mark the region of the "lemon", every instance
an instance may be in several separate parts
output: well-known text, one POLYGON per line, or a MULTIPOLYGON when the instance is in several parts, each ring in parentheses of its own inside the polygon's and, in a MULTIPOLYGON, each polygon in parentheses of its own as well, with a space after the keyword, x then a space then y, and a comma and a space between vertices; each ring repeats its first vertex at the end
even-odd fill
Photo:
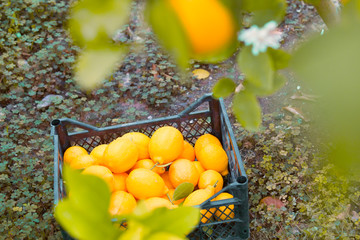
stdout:
POLYGON ((184 144, 183 142, 184 140, 182 135, 180 131, 173 127, 169 126, 165 126, 158 129, 154 132, 150 140, 149 144, 149 148, 150 158, 156 163, 162 164, 166 164, 175 160, 182 153, 184 144))
POLYGON ((130 172, 130 173, 126 180, 126 185, 128 192, 132 194, 135 198, 140 199, 146 199, 152 197, 160 197, 167 193, 168 189, 165 184, 163 179, 156 173, 148 169, 143 168, 139 168, 130 172))
POLYGON ((117 173, 122 173, 127 171, 133 167, 138 159, 138 149, 135 143, 125 138, 118 138, 110 143, 106 148, 103 157, 103 164, 109 168, 112 172, 117 173))

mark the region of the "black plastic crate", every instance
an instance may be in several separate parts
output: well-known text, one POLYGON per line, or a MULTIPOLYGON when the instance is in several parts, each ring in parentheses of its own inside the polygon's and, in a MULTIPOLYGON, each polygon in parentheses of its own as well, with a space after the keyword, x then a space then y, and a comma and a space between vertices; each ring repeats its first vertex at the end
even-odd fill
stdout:
MULTIPOLYGON (((163 126, 174 126, 182 132, 184 139, 194 144, 198 137, 206 133, 211 133, 220 139, 229 159, 228 174, 224 179, 224 188, 212 197, 200 205, 201 209, 215 209, 220 212, 219 207, 226 208, 222 213, 225 217, 225 221, 214 216, 206 223, 200 222, 197 228, 187 236, 191 239, 247 239, 249 234, 248 191, 248 182, 244 167, 230 123, 223 100, 217 100, 212 98, 211 94, 207 94, 192 104, 180 114, 172 116, 157 119, 141 121, 102 128, 98 128, 72 119, 56 119, 51 122, 52 127, 51 132, 54 139, 54 199, 55 205, 65 196, 65 192, 62 175, 63 159, 63 154, 68 147, 76 145, 84 147, 89 152, 95 147, 101 144, 106 144, 128 132, 135 131, 142 132, 150 137, 155 130, 163 126), (218 201, 210 201, 222 192, 227 192, 233 195, 235 198, 218 201), (234 218, 226 217, 228 211, 234 214, 234 218), (200 111, 194 111, 198 108, 205 109, 200 111)), ((63 231, 64 239, 73 239, 64 231, 63 231)))

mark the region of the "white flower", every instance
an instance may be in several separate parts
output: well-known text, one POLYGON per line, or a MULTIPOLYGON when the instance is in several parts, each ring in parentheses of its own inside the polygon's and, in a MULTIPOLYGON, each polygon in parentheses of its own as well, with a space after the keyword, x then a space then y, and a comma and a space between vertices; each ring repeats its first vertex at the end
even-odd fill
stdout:
POLYGON ((253 55, 257 56, 260 52, 265 52, 268 46, 269 47, 276 49, 280 47, 281 33, 281 32, 276 30, 277 25, 275 21, 271 21, 267 23, 261 28, 260 28, 256 25, 251 26, 249 29, 243 30, 240 32, 239 36, 239 40, 244 42, 246 46, 253 45, 252 50, 253 55))

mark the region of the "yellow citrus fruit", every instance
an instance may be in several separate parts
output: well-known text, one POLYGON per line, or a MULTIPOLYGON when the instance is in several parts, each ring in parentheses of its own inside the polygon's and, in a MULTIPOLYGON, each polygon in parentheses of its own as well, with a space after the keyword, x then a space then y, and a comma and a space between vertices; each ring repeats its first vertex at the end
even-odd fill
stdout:
MULTIPOLYGON (((222 220, 226 220, 233 219, 234 217, 234 205, 231 205, 227 206, 222 206, 214 212, 216 217, 221 219, 222 220)), ((220 193, 217 197, 212 200, 215 201, 227 199, 231 199, 234 196, 228 193, 224 192, 225 193, 220 193)))
POLYGON ((205 134, 201 136, 200 136, 195 143, 195 148, 194 146, 196 157, 197 159, 198 157, 198 155, 201 149, 202 149, 209 144, 213 143, 214 144, 218 144, 216 145, 222 146, 221 143, 218 138, 213 135, 209 134, 205 134))
POLYGON ((98 164, 102 164, 103 160, 103 158, 104 152, 107 146, 107 144, 101 144, 103 145, 99 145, 93 149, 90 153, 90 155, 94 157, 94 158, 98 160, 97 161, 98 164))
POLYGON ((116 173, 120 173, 125 172, 132 168, 135 164, 138 158, 138 150, 136 146, 132 141, 125 138, 120 138, 110 143, 105 150, 103 158, 103 164, 109 168, 112 172, 116 173))
POLYGON ((184 139, 180 131, 173 127, 169 126, 165 126, 158 129, 154 132, 150 140, 149 145, 149 151, 151 159, 156 163, 162 164, 166 164, 175 160, 181 153, 183 149, 183 143, 184 139))
MULTIPOLYGON (((214 195, 214 187, 210 185, 204 189, 200 189, 196 190, 189 195, 188 195, 184 201, 183 206, 194 206, 202 204, 204 202, 212 196, 214 195)), ((201 219, 201 222, 204 223, 208 222, 212 216, 216 209, 217 208, 212 208, 208 210, 204 209, 200 211, 203 216, 201 219)))
POLYGON ((216 182, 215 193, 216 193, 220 191, 223 187, 223 178, 219 172, 212 170, 207 170, 201 174, 199 178, 198 187, 201 189, 203 189, 210 185, 214 186, 216 182))
POLYGON ((111 215, 115 215, 126 214, 130 213, 135 209, 137 204, 135 199, 131 194, 124 191, 116 191, 111 194, 110 202, 109 211, 111 215))
POLYGON ((127 191, 126 184, 126 179, 128 176, 128 174, 126 173, 115 173, 113 174, 114 176, 114 191, 127 191))
POLYGON ((167 193, 168 189, 165 184, 163 179, 156 173, 148 169, 143 168, 139 168, 130 172, 130 173, 126 180, 126 185, 128 192, 132 194, 135 198, 140 199, 146 199, 152 197, 160 197, 167 193))
POLYGON ((184 140, 184 145, 182 153, 178 157, 178 159, 187 159, 191 161, 194 161, 195 159, 195 152, 193 147, 189 142, 185 141, 184 140))
POLYGON ((64 162, 70 164, 73 160, 78 158, 79 157, 83 155, 88 155, 88 153, 83 147, 77 146, 72 146, 67 149, 64 154, 64 162))
POLYGON ((139 155, 138 156, 138 160, 145 159, 149 159, 150 157, 148 147, 150 139, 149 137, 142 133, 138 132, 131 132, 123 135, 122 138, 126 138, 134 142, 136 145, 137 146, 139 155))
POLYGON ((197 159, 206 170, 214 170, 220 173, 221 173, 227 170, 228 164, 228 158, 226 153, 222 147, 222 146, 217 145, 212 143, 205 146, 201 149, 197 155, 197 159))
POLYGON ((175 189, 169 189, 169 192, 165 195, 161 198, 163 198, 167 200, 169 200, 169 196, 171 201, 171 202, 176 205, 178 205, 184 201, 185 199, 185 197, 176 201, 173 200, 173 196, 175 189))
POLYGON ((183 27, 185 32, 188 37, 193 50, 195 54, 209 54, 221 50, 230 43, 235 34, 235 23, 231 13, 219 0, 170 0, 170 3, 183 27))
POLYGON ((165 183, 165 184, 168 188, 169 189, 173 189, 174 187, 171 182, 169 176, 169 171, 166 171, 166 172, 161 175, 161 176, 163 179, 165 183))
POLYGON ((191 183, 195 186, 197 185, 199 177, 199 173, 192 161, 185 159, 178 159, 171 164, 169 170, 169 177, 171 182, 174 187, 175 188, 181 184, 182 183, 187 182, 191 183))
POLYGON ((97 162, 97 160, 92 156, 88 154, 84 155, 79 156, 71 161, 70 166, 71 167, 75 169, 82 169, 96 164, 97 162))
POLYGON ((135 165, 133 166, 131 170, 133 170, 139 168, 144 168, 149 169, 159 174, 163 174, 165 171, 165 167, 154 167, 155 163, 150 159, 144 159, 137 161, 135 165))
POLYGON ((111 171, 106 167, 98 165, 94 165, 87 167, 81 172, 84 174, 94 175, 99 177, 103 179, 108 185, 110 189, 110 191, 113 191, 114 189, 114 177, 111 171))
POLYGON ((144 201, 145 205, 146 206, 149 211, 150 209, 150 211, 160 207, 165 207, 171 209, 178 207, 172 204, 169 200, 163 198, 157 197, 153 197, 149 198, 144 201))
POLYGON ((199 173, 200 176, 202 172, 203 173, 205 170, 199 161, 194 161, 193 163, 198 171, 199 173))

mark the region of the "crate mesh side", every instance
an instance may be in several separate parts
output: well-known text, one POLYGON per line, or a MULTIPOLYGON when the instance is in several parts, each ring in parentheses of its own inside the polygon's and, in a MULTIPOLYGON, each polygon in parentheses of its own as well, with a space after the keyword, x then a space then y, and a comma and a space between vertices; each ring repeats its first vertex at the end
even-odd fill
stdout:
POLYGON ((211 119, 212 118, 209 117, 205 118, 196 118, 188 120, 181 122, 181 127, 182 133, 184 137, 186 140, 194 145, 198 137, 199 137, 204 134, 208 133, 212 133, 211 119))
POLYGON ((221 119, 220 117, 221 123, 221 128, 222 135, 223 147, 226 152, 229 159, 229 172, 233 175, 233 179, 235 179, 240 176, 241 176, 241 174, 239 170, 237 157, 234 150, 234 146, 237 146, 237 142, 233 143, 230 136, 229 126, 225 123, 224 117, 221 113, 221 119))
POLYGON ((109 133, 94 132, 94 136, 78 139, 74 139, 70 140, 70 145, 73 146, 75 145, 84 147, 89 153, 92 149, 101 144, 107 144, 126 133, 131 132, 139 132, 143 133, 148 136, 151 137, 154 132, 159 128, 165 126, 172 126, 177 128, 183 133, 184 139, 193 144, 194 144, 198 137, 206 133, 212 133, 211 121, 211 117, 205 117, 203 118, 194 118, 186 120, 180 122, 180 127, 177 122, 161 123, 156 124, 140 128, 139 127, 135 127, 131 129, 124 130, 120 128, 109 133))

